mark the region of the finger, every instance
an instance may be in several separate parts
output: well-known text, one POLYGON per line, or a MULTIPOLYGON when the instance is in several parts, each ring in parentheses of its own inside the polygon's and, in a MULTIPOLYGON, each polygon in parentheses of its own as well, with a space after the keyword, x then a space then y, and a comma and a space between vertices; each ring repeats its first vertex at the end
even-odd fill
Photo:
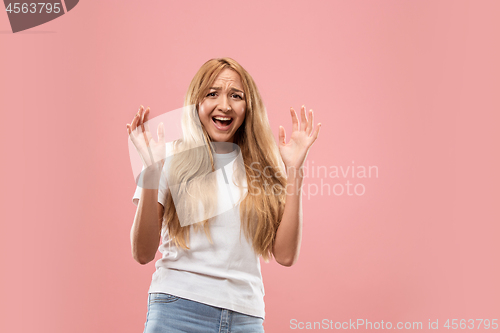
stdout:
POLYGON ((164 143, 165 142, 164 131, 164 126, 162 121, 158 126, 157 131, 158 138, 160 143, 164 143))
POLYGON ((149 142, 148 138, 146 134, 146 130, 144 126, 143 120, 144 114, 144 107, 141 105, 138 116, 137 128, 140 136, 141 134, 145 141, 147 146, 149 146, 149 142))
POLYGON ((313 113, 313 109, 309 110, 309 114, 307 126, 306 128, 306 132, 309 137, 313 130, 313 120, 314 118, 313 113))
POLYGON ((290 109, 291 113, 292 121, 292 126, 293 124, 292 131, 294 132, 298 130, 299 124, 298 118, 296 113, 292 106, 290 109))
POLYGON ((139 108, 139 109, 135 116, 133 125, 132 130, 138 130, 140 129, 141 121, 141 114, 142 104, 139 108))
POLYGON ((284 145, 286 144, 286 134, 285 130, 281 125, 279 128, 279 144, 284 145))
POLYGON ((137 126, 142 126, 142 120, 144 109, 144 108, 141 104, 141 106, 138 113, 138 119, 137 126))
POLYGON ((143 124, 144 132, 144 136, 148 145, 153 139, 153 137, 151 132, 149 128, 149 122, 147 122, 143 124))
POLYGON ((132 136, 133 135, 132 126, 131 124, 127 124, 126 127, 127 125, 127 131, 129 136, 132 136))
POLYGON ((149 126, 149 106, 145 111, 143 115, 143 123, 142 127, 146 138, 148 143, 153 139, 149 126))
POLYGON ((129 124, 127 124, 127 131, 130 139, 134 145, 135 147, 136 145, 136 137, 132 130, 131 125, 129 124))
POLYGON ((143 116, 143 123, 146 123, 149 119, 149 113, 150 109, 149 107, 144 111, 143 116))
POLYGON ((149 122, 147 121, 149 112, 149 107, 141 114, 142 120, 141 129, 145 140, 148 147, 150 144, 151 139, 152 141, 152 136, 149 127, 149 122))
POLYGON ((318 123, 318 125, 312 136, 312 140, 311 145, 315 142, 318 137, 320 131, 321 125, 321 123, 318 123))
POLYGON ((135 116, 132 122, 131 126, 131 130, 133 131, 137 129, 137 125, 139 120, 139 111, 135 116))
POLYGON ((152 134, 147 131, 144 131, 142 134, 142 138, 143 138, 145 142, 148 147, 150 146, 152 140, 151 135, 152 134))
POLYGON ((301 118, 300 127, 301 131, 304 131, 306 129, 307 123, 306 110, 304 105, 302 105, 301 110, 301 118))

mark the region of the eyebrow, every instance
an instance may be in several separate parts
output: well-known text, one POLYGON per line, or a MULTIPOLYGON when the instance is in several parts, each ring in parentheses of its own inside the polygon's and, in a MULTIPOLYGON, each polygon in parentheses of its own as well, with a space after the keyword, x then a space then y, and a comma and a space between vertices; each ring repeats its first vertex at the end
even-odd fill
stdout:
MULTIPOLYGON (((240 90, 233 87, 230 90, 239 92, 243 94, 244 92, 240 90)), ((209 89, 217 90, 221 90, 223 88, 219 87, 210 87, 209 89)))

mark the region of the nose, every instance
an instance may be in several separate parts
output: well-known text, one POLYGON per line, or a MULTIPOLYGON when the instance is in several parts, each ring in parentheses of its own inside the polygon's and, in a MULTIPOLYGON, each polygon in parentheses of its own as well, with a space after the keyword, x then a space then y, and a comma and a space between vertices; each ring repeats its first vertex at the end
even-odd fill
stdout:
POLYGON ((220 98, 219 104, 218 105, 218 109, 223 112, 227 112, 230 106, 229 103, 227 96, 223 95, 220 98))

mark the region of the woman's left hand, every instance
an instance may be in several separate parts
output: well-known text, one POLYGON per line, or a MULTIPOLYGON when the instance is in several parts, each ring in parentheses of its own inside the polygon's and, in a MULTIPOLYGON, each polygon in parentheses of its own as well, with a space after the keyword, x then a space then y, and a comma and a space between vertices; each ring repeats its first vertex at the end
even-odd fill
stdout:
POLYGON ((292 118, 293 128, 290 140, 287 144, 286 141, 286 135, 285 130, 281 125, 279 131, 279 150, 287 171, 291 168, 296 171, 303 165, 309 150, 312 145, 316 140, 320 131, 321 123, 318 123, 313 133, 313 110, 308 110, 309 117, 306 116, 306 110, 305 106, 302 106, 301 111, 301 119, 300 123, 294 108, 290 109, 292 118))

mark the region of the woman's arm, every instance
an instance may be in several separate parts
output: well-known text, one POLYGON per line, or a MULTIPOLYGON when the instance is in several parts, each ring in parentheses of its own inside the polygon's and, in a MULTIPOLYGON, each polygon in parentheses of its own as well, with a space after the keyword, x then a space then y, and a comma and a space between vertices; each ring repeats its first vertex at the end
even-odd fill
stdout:
POLYGON ((133 258, 142 265, 146 264, 153 260, 159 245, 160 239, 160 233, 162 225, 164 209, 163 205, 158 202, 158 189, 147 189, 143 188, 142 190, 133 224, 131 230, 131 245, 133 258))
POLYGON ((141 175, 142 189, 134 221, 131 230, 131 244, 133 258, 141 264, 145 264, 153 260, 157 251, 160 239, 163 215, 163 207, 158 201, 158 188, 166 155, 166 151, 163 122, 159 124, 157 129, 158 139, 158 143, 153 139, 149 130, 148 122, 149 116, 149 106, 145 111, 142 105, 130 124, 127 124, 127 131, 131 140, 139 154, 143 162, 143 171, 141 175))
POLYGON ((286 199, 284 211, 280 225, 277 230, 273 250, 273 254, 277 262, 282 265, 289 267, 296 263, 299 255, 302 235, 302 224, 303 220, 302 215, 302 193, 301 189, 302 185, 303 177, 293 172, 287 172, 288 185, 286 189, 286 199))
POLYGON ((313 133, 313 113, 311 109, 309 112, 309 119, 306 115, 305 106, 301 107, 301 119, 300 124, 294 109, 291 107, 291 113, 293 129, 290 141, 286 143, 286 134, 284 128, 280 126, 279 137, 279 148, 281 156, 286 168, 287 177, 286 196, 285 206, 281 222, 276 233, 273 249, 273 254, 277 262, 282 265, 288 267, 296 263, 299 255, 302 233, 303 216, 302 215, 302 187, 303 179, 302 168, 310 148, 317 138, 321 125, 319 123, 313 133))

